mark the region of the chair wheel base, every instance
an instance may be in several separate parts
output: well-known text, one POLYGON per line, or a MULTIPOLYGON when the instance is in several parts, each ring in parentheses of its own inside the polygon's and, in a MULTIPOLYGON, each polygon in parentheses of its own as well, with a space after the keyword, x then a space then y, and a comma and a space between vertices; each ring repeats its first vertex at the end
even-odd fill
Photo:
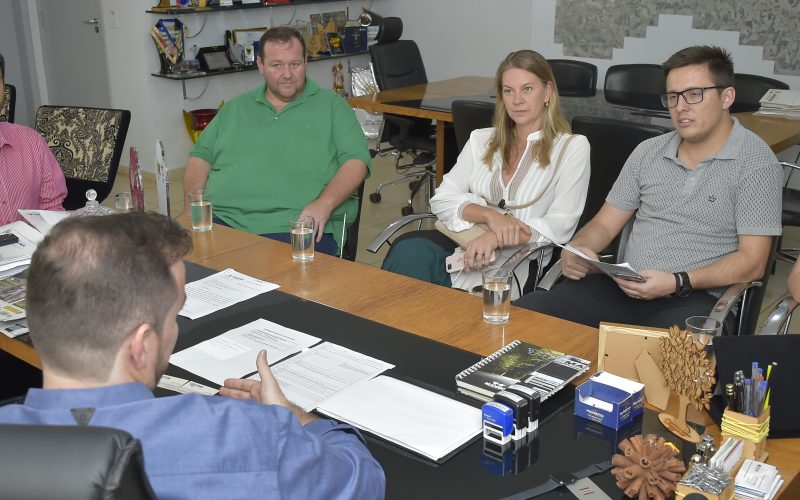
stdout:
POLYGON ((380 203, 381 201, 381 194, 377 192, 369 194, 369 200, 373 203, 380 203))
POLYGON ((413 207, 409 205, 410 206, 405 206, 401 208, 401 214, 404 216, 410 215, 414 213, 413 207))

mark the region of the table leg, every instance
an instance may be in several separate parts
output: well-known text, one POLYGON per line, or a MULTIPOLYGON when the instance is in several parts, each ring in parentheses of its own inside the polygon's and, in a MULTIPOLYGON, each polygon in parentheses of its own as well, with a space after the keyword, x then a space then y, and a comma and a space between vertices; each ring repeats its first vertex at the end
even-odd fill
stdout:
POLYGON ((445 122, 441 120, 436 120, 436 175, 435 186, 439 186, 441 184, 444 172, 445 150, 445 122))

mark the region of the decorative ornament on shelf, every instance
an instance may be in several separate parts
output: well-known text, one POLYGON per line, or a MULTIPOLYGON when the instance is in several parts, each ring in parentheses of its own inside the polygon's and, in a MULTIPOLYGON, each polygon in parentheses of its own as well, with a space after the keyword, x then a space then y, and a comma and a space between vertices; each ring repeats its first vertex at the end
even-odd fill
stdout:
POLYGON ((346 97, 344 79, 344 68, 340 61, 339 63, 333 64, 332 68, 333 78, 333 83, 332 87, 334 91, 342 97, 346 97))
POLYGON ((679 395, 678 416, 671 415, 666 412, 659 414, 659 419, 668 430, 683 440, 695 443, 701 442, 699 434, 687 424, 686 417, 689 404, 693 404, 696 410, 708 409, 715 380, 714 372, 706 355, 707 344, 701 340, 697 341, 687 332, 675 326, 669 329, 669 334, 661 340, 659 349, 661 357, 659 367, 664 376, 667 387, 679 395))
POLYGON ((612 463, 615 467, 611 471, 612 475, 616 478, 618 487, 622 489, 628 498, 650 498, 662 500, 670 498, 675 490, 677 481, 681 479, 681 474, 686 471, 685 464, 677 457, 679 452, 673 444, 668 442, 662 437, 652 434, 646 435, 637 435, 621 441, 618 446, 623 453, 612 456, 612 463))

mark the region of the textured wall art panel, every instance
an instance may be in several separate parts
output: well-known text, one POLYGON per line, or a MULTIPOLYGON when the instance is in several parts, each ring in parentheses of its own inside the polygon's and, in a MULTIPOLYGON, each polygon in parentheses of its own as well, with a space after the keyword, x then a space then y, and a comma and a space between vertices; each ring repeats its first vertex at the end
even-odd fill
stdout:
POLYGON ((555 22, 554 42, 563 44, 564 55, 569 56, 606 59, 612 58, 614 48, 623 48, 625 37, 645 37, 648 26, 657 26, 659 14, 669 14, 693 16, 693 29, 739 32, 739 45, 763 46, 763 58, 775 61, 775 74, 800 75, 800 28, 800 0, 710 0, 702 1, 680 0, 557 0, 555 22))

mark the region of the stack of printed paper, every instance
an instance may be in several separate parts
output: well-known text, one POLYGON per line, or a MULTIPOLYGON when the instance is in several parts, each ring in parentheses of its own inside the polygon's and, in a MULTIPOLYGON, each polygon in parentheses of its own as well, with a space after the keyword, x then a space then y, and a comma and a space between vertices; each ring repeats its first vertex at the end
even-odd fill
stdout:
POLYGON ((755 113, 759 115, 767 115, 791 118, 800 119, 800 92, 796 91, 780 89, 769 89, 760 100, 760 109, 755 113))
POLYGON ((736 476, 734 492, 736 498, 745 499, 772 500, 783 483, 783 480, 778 470, 775 466, 749 459, 744 461, 736 476))

